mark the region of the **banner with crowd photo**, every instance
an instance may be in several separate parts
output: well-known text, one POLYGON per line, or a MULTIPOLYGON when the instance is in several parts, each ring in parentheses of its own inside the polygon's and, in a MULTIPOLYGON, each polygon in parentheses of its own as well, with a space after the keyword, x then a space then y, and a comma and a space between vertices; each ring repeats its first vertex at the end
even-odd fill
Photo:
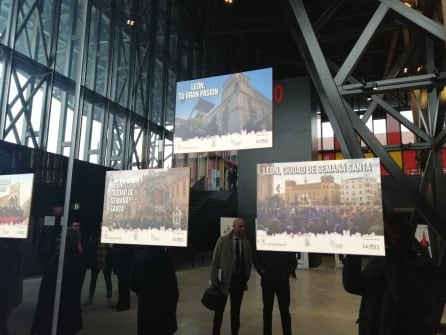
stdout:
POLYGON ((256 70, 179 82, 176 86, 174 154, 184 153, 261 148, 272 147, 272 101, 273 83, 272 68, 256 70))
POLYGON ((29 223, 32 198, 34 177, 34 174, 16 174, 12 175, 0 175, 0 238, 20 238, 24 239, 28 237, 29 223))
POLYGON ((341 254, 385 255, 380 166, 379 158, 359 159, 257 164, 257 210, 256 241, 258 250, 310 252, 341 254))
POLYGON ((106 176, 103 217, 101 239, 101 243, 172 246, 183 247, 187 246, 189 206, 190 174, 190 167, 185 168, 159 169, 117 171, 107 171, 106 176))
POLYGON ((233 227, 233 223, 236 218, 234 217, 220 217, 220 234, 221 236, 229 234, 232 231, 233 227))

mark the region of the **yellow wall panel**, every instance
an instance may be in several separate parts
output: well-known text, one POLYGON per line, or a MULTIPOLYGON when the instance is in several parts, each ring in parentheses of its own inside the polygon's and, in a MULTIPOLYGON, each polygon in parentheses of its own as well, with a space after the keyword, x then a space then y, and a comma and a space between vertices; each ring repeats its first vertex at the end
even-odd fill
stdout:
POLYGON ((402 162, 402 152, 400 151, 393 151, 389 152, 389 154, 394 160, 401 169, 403 165, 402 162))

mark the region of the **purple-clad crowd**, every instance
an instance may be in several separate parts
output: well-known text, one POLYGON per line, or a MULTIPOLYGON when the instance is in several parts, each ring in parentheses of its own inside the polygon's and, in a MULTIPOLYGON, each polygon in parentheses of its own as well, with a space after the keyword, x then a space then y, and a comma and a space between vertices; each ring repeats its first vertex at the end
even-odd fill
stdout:
POLYGON ((376 205, 362 206, 290 206, 284 205, 271 207, 264 203, 258 207, 257 230, 264 229, 270 235, 283 233, 294 234, 314 233, 314 234, 337 233, 341 234, 345 232, 352 234, 368 234, 373 233, 382 235, 382 208, 376 205))

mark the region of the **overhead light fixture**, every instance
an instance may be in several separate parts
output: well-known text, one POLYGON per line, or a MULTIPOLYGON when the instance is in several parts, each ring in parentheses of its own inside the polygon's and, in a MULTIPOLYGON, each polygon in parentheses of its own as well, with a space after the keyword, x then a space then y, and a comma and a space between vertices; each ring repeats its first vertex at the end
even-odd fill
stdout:
POLYGON ((404 1, 404 5, 406 5, 406 6, 411 8, 412 7, 412 3, 408 1, 404 1))
POLYGON ((372 86, 372 90, 376 91, 377 89, 378 91, 378 85, 375 81, 372 86))
POLYGON ((126 23, 128 24, 126 25, 133 26, 135 23, 135 21, 131 19, 127 19, 126 23))
POLYGON ((233 0, 224 0, 226 4, 232 4, 233 2, 233 0))
POLYGON ((365 99, 370 102, 371 100, 372 102, 372 97, 370 96, 365 99))
POLYGON ((404 67, 403 69, 403 73, 406 74, 408 73, 409 69, 408 67, 404 67))
POLYGON ((423 68, 424 67, 420 65, 418 66, 416 71, 418 72, 422 72, 421 71, 423 68))

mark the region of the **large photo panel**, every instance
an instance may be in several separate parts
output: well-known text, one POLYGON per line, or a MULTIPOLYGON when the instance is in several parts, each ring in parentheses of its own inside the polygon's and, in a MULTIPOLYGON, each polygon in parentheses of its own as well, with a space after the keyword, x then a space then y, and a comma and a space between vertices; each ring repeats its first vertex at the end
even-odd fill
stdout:
POLYGON ((257 164, 257 208, 256 241, 258 250, 370 255, 385 255, 380 167, 379 158, 360 159, 257 164))
POLYGON ((188 219, 190 180, 190 167, 184 168, 113 171, 107 171, 106 176, 104 206, 101 239, 101 243, 170 246, 187 247, 188 219))
POLYGON ((272 68, 263 69, 180 82, 177 83, 175 117, 174 154, 184 153, 261 148, 272 147, 272 68))
POLYGON ((0 175, 0 238, 19 238, 26 239, 28 236, 30 214, 34 179, 34 174, 16 174, 14 175, 0 175))

